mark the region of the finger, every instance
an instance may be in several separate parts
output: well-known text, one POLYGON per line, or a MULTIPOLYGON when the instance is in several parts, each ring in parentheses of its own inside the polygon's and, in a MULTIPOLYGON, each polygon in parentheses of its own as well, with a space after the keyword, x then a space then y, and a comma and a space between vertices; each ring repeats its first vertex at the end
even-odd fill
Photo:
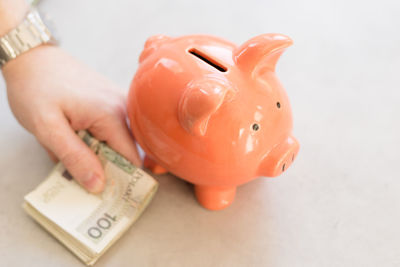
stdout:
POLYGON ((41 142, 55 154, 65 166, 73 177, 83 186, 89 191, 95 193, 101 192, 104 189, 105 179, 102 167, 100 162, 96 155, 90 149, 75 133, 70 126, 67 120, 61 112, 57 113, 52 111, 51 118, 47 119, 38 135, 41 142))
POLYGON ((100 140, 106 141, 109 146, 137 166, 142 166, 142 161, 139 155, 137 147, 133 137, 130 132, 125 120, 124 117, 110 117, 107 121, 103 122, 102 127, 94 127, 90 129, 90 131, 94 137, 100 140))

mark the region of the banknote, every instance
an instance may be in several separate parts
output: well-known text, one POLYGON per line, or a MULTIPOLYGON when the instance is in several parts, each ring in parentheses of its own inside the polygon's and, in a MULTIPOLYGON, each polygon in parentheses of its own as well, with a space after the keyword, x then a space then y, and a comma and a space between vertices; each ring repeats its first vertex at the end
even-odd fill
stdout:
POLYGON ((135 166, 104 143, 97 140, 84 130, 77 133, 87 145, 96 153, 102 164, 106 178, 106 185, 104 191, 100 194, 90 194, 76 182, 61 163, 57 164, 47 178, 34 190, 25 196, 25 201, 23 205, 25 211, 84 262, 88 265, 94 264, 99 257, 134 223, 150 202, 158 187, 157 181, 143 170, 135 166))

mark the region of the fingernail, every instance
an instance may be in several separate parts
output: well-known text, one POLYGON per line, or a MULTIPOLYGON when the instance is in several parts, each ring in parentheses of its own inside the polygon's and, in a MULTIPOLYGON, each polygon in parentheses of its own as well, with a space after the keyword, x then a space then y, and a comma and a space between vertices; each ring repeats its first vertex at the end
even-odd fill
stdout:
POLYGON ((94 173, 93 173, 88 176, 89 178, 83 182, 84 185, 87 190, 94 193, 98 193, 102 191, 104 186, 104 182, 103 181, 98 174, 94 173))

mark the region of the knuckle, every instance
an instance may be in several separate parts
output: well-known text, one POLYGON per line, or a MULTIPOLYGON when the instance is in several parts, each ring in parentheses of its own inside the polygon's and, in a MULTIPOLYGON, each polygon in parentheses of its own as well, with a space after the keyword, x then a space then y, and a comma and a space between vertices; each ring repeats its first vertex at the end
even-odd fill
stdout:
POLYGON ((61 123, 59 117, 55 115, 50 113, 45 113, 47 114, 41 114, 35 117, 34 120, 34 133, 40 140, 45 141, 51 141, 54 136, 59 134, 61 127, 61 123))
POLYGON ((124 102, 118 99, 111 101, 107 105, 103 107, 102 113, 100 117, 101 118, 100 120, 108 123, 115 120, 116 118, 119 119, 124 118, 126 115, 126 107, 124 102))
POLYGON ((117 104, 119 105, 115 105, 114 110, 114 115, 119 118, 124 118, 126 115, 126 109, 125 105, 121 104, 117 104))
POLYGON ((60 156, 61 163, 62 162, 68 168, 73 168, 77 166, 81 166, 85 159, 85 157, 84 153, 79 152, 75 151, 70 151, 60 156))
POLYGON ((110 112, 112 115, 120 117, 120 116, 124 116, 126 111, 125 99, 122 97, 118 96, 117 98, 116 96, 110 104, 109 109, 110 107, 110 112))

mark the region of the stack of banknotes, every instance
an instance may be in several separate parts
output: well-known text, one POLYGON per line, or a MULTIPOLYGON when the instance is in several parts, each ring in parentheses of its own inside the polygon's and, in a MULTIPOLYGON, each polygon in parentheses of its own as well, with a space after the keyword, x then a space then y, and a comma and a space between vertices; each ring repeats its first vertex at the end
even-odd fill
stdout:
POLYGON ((107 181, 104 192, 96 195, 89 193, 76 182, 61 163, 57 164, 48 177, 33 191, 26 195, 23 207, 27 213, 69 249, 87 265, 93 265, 102 254, 116 241, 121 237, 124 233, 138 218, 150 202, 158 187, 157 181, 141 169, 136 167, 104 143, 94 139, 87 131, 79 131, 79 135, 82 139, 97 155, 102 163, 107 181))

